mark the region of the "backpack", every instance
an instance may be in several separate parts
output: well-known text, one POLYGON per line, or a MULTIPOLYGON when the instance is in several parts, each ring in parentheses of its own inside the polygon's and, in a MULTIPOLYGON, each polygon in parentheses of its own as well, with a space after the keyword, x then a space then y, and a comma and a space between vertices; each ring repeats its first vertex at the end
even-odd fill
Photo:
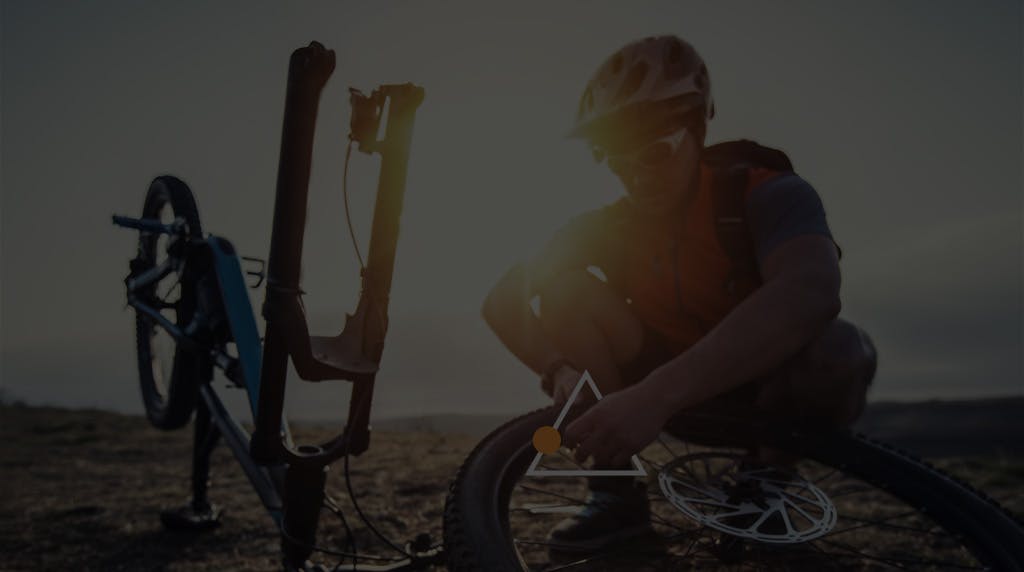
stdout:
POLYGON ((793 172, 793 166, 787 155, 780 150, 762 146, 753 141, 743 139, 719 143, 705 148, 701 159, 711 168, 713 212, 717 240, 732 262, 732 268, 723 286, 730 295, 736 294, 737 283, 761 282, 752 236, 746 220, 745 201, 750 167, 761 167, 783 172, 793 172))

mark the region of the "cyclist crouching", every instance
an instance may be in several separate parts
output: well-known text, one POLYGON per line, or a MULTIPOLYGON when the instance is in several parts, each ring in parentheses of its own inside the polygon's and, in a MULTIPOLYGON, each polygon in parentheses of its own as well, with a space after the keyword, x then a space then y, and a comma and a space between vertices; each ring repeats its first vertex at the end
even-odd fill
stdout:
MULTIPOLYGON (((597 70, 582 94, 573 135, 585 139, 624 185, 625 198, 575 218, 558 231, 536 257, 509 270, 488 295, 483 311, 485 319, 510 351, 541 376, 543 389, 562 404, 586 369, 606 396, 564 430, 564 442, 575 445, 578 458, 593 457, 596 467, 625 467, 630 457, 652 441, 675 413, 713 398, 738 399, 776 413, 837 426, 849 424, 860 415, 877 360, 870 338, 858 327, 837 317, 840 309, 839 257, 817 192, 796 174, 783 153, 743 140, 704 148, 705 123, 714 116, 709 76, 702 59, 690 44, 671 35, 632 42, 611 55, 597 70), (529 304, 536 296, 541 304, 537 315, 529 304)), ((551 530, 551 539, 560 545, 589 550, 648 528, 647 494, 643 485, 625 477, 591 478, 587 506, 551 530)), ((762 461, 787 461, 766 451, 762 461)))

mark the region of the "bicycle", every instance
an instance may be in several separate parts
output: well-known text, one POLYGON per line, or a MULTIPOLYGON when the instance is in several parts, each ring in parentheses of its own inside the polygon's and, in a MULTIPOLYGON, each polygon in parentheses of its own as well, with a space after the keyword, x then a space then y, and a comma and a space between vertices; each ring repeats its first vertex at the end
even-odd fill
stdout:
POLYGON ((540 409, 506 423, 482 440, 455 475, 445 502, 443 545, 422 534, 402 547, 379 532, 360 509, 348 478, 348 459, 369 449, 371 399, 388 324, 387 311, 414 118, 425 92, 414 84, 382 85, 368 96, 354 89, 345 173, 352 147, 382 156, 367 264, 360 259, 362 287, 356 308, 337 337, 309 336, 299 280, 314 126, 320 94, 334 67, 334 54, 315 41, 291 55, 269 260, 240 257, 227 239, 203 233, 194 196, 186 184, 172 176, 157 177, 149 187, 140 219, 114 215, 116 225, 139 231, 138 252, 125 279, 128 302, 135 310, 140 383, 147 417, 158 429, 173 430, 187 425, 195 412, 191 502, 183 509, 162 514, 166 527, 199 529, 215 526, 221 513, 207 498, 209 456, 221 438, 230 448, 280 532, 283 568, 289 571, 327 569, 309 561, 315 550, 342 559, 332 570, 413 570, 446 563, 452 570, 483 571, 587 569, 669 569, 755 565, 776 567, 1024 570, 1024 529, 1016 518, 982 494, 903 452, 847 431, 803 426, 730 404, 712 403, 677 415, 657 441, 637 456, 649 472, 652 525, 648 533, 582 556, 542 538, 551 518, 577 509, 584 491, 582 478, 538 476, 528 468, 570 472, 583 469, 563 447, 541 455, 531 439, 538 427, 562 427, 579 413, 578 409, 540 409), (353 384, 344 432, 321 444, 295 444, 282 410, 288 359, 304 381, 347 380, 353 384), (315 542, 322 508, 336 514, 352 539, 345 516, 324 490, 326 467, 341 459, 355 511, 379 540, 401 554, 392 559, 321 547, 315 542), (251 436, 227 412, 211 383, 215 368, 246 393, 254 422, 251 436), (790 472, 749 464, 748 451, 766 446, 789 451, 806 459, 790 472), (265 338, 261 341, 246 290, 246 275, 265 287, 265 338), (386 108, 385 138, 376 139, 386 108), (916 557, 914 551, 931 550, 929 557, 916 557))
MULTIPOLYGON (((216 525, 220 513, 207 499, 209 455, 221 437, 231 449, 281 533, 284 566, 288 570, 316 569, 307 561, 314 549, 321 507, 339 510, 324 492, 326 466, 347 457, 365 452, 369 445, 369 412, 387 324, 387 309, 414 117, 425 93, 413 84, 382 85, 368 96, 351 89, 350 147, 346 157, 346 171, 352 143, 365 153, 379 153, 382 158, 372 234, 357 307, 338 336, 309 336, 299 282, 314 127, 320 94, 334 67, 334 54, 315 41, 291 54, 269 260, 246 258, 259 266, 246 274, 256 278, 255 288, 266 282, 266 298, 261 312, 267 323, 262 344, 248 296, 240 258, 228 239, 203 233, 194 196, 186 184, 173 176, 158 176, 148 188, 141 219, 114 215, 115 225, 140 231, 138 250, 125 281, 128 304, 135 309, 138 364, 144 406, 150 423, 167 431, 185 426, 196 411, 191 503, 179 511, 161 515, 167 527, 201 529, 216 525), (295 444, 283 412, 286 373, 289 358, 302 379, 310 381, 347 380, 353 383, 348 418, 343 433, 321 444, 295 444), (236 386, 245 389, 254 422, 251 436, 230 416, 210 382, 216 367, 236 386), (388 118, 383 139, 377 138, 386 105, 388 118)), ((358 570, 416 570, 440 561, 443 551, 423 536, 403 547, 391 545, 405 557, 382 565, 361 564, 358 570)), ((355 559, 361 555, 335 551, 340 556, 355 559)))

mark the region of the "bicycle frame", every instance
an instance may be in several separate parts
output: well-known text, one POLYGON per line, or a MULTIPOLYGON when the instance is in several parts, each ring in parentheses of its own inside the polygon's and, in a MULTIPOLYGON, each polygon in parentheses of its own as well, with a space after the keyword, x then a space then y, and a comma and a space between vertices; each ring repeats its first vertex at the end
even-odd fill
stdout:
MULTIPOLYGON (((126 281, 129 304, 159 324, 186 348, 210 357, 199 391, 193 459, 193 509, 209 508, 206 496, 209 454, 222 436, 281 531, 285 566, 289 569, 302 569, 314 546, 320 510, 325 501, 324 485, 327 465, 346 455, 359 455, 369 448, 370 428, 369 418, 375 379, 386 335, 388 304, 415 112, 422 101, 424 90, 412 84, 382 85, 368 97, 350 89, 353 109, 350 137, 364 153, 379 152, 382 157, 367 264, 363 271, 358 305, 338 336, 310 336, 301 299, 300 274, 314 130, 321 90, 334 69, 334 54, 315 42, 292 53, 290 60, 263 316, 267 322, 262 346, 238 256, 228 240, 212 235, 189 243, 183 257, 187 268, 208 278, 200 283, 200 309, 192 323, 181 329, 135 293, 168 274, 174 261, 140 274, 136 260, 126 281), (323 444, 295 446, 283 413, 287 367, 290 358, 301 378, 308 381, 349 380, 352 386, 348 417, 343 432, 323 444), (213 365, 223 370, 229 379, 246 390, 255 425, 251 437, 229 414, 210 383, 213 365), (215 339, 195 333, 220 331, 236 343, 237 358, 225 353, 215 339), (375 140, 386 102, 388 119, 383 140, 375 140)), ((412 570, 441 560, 441 550, 424 547, 409 558, 387 565, 360 565, 359 570, 412 570)), ((180 220, 169 225, 114 216, 116 225, 180 237, 183 231, 180 220)))

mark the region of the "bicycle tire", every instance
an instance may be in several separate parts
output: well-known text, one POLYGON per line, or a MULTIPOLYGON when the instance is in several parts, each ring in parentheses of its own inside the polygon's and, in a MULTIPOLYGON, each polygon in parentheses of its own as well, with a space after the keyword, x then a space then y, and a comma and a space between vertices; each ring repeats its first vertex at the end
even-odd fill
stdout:
MULTIPOLYGON (((916 508, 954 537, 980 562, 996 571, 1024 571, 1024 524, 990 498, 966 484, 899 449, 849 431, 818 432, 766 419, 712 410, 679 416, 673 423, 673 433, 698 444, 738 447, 769 446, 794 452, 853 475, 916 508)), ((529 445, 534 429, 552 423, 558 412, 552 407, 525 414, 496 429, 478 444, 457 473, 447 495, 444 516, 444 541, 451 571, 521 571, 525 566, 509 534, 509 497, 536 452, 529 445)))
MULTIPOLYGON (((173 339, 149 317, 137 311, 135 320, 139 381, 146 415, 152 425, 163 430, 173 430, 185 426, 190 420, 198 399, 198 391, 203 364, 201 356, 173 344, 173 357, 162 355, 158 344, 154 343, 161 335, 172 340, 162 345, 173 343, 173 339), (169 373, 164 362, 169 359, 169 373)), ((195 201, 192 192, 184 182, 172 176, 160 176, 153 180, 148 189, 142 212, 142 218, 161 218, 162 213, 169 205, 173 218, 183 218, 188 225, 187 240, 201 239, 202 231, 195 201)), ((172 273, 168 278, 178 281, 180 296, 173 308, 173 322, 182 327, 188 324, 196 311, 197 295, 194 278, 186 267, 179 273, 172 273)), ((155 266, 161 253, 160 236, 141 232, 138 245, 138 259, 143 261, 141 272, 155 266)), ((141 298, 155 299, 160 284, 154 284, 151 289, 136 294, 141 298)))

